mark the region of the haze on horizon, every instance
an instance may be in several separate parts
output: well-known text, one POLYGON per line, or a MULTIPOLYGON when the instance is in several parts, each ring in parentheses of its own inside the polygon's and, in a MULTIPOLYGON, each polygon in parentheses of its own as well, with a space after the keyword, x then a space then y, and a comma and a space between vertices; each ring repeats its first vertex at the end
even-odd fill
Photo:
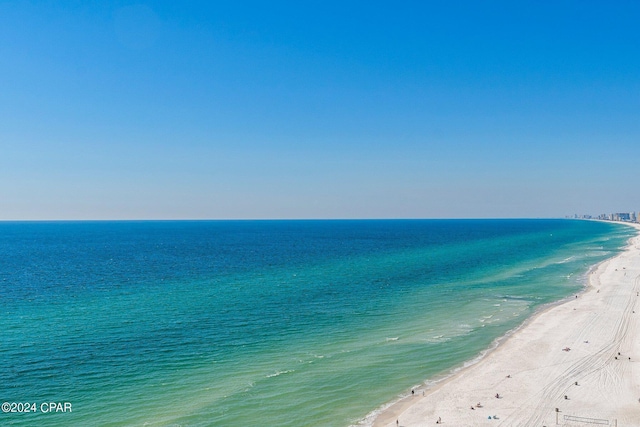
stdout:
POLYGON ((638 162, 640 146, 640 1, 599 2, 585 1, 532 2, 492 1, 299 2, 117 1, 94 2, 0 2, 0 220, 69 219, 366 218, 444 218, 559 217, 568 214, 640 211, 638 162))

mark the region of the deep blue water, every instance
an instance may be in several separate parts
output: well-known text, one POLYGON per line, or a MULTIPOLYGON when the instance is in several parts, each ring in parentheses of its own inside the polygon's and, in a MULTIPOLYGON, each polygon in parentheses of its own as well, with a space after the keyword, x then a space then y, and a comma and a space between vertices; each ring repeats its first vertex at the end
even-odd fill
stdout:
POLYGON ((555 301, 580 290, 589 267, 617 253, 634 230, 612 223, 560 220, 372 220, 368 221, 165 221, 117 222, 0 222, 0 351, 5 368, 0 371, 0 401, 38 403, 37 413, 1 413, 0 424, 28 426, 111 425, 197 426, 274 425, 345 426, 356 422, 422 381, 437 378, 477 356, 496 339, 519 324, 543 304, 555 301), (41 402, 71 402, 71 413, 42 413, 41 402))

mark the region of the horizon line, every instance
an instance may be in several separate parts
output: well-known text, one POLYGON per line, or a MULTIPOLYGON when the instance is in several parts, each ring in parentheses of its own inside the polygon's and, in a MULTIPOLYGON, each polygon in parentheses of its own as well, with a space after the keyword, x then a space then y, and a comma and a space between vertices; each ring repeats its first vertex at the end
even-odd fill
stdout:
POLYGON ((285 217, 279 218, 93 218, 75 219, 71 218, 65 219, 0 219, 0 223, 17 222, 198 222, 231 221, 387 221, 438 220, 499 220, 522 219, 577 219, 564 216, 556 216, 522 217, 518 216, 510 217, 499 217, 494 217, 360 217, 356 218, 344 217, 339 217, 323 218, 319 217, 297 218, 289 218, 285 217))

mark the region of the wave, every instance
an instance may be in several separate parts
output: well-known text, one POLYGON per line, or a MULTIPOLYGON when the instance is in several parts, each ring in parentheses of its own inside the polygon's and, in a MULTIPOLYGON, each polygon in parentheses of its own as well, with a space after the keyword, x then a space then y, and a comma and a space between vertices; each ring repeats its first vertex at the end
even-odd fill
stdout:
POLYGON ((266 378, 271 378, 279 376, 285 374, 295 372, 295 370, 285 370, 281 371, 276 371, 275 373, 266 375, 266 378))

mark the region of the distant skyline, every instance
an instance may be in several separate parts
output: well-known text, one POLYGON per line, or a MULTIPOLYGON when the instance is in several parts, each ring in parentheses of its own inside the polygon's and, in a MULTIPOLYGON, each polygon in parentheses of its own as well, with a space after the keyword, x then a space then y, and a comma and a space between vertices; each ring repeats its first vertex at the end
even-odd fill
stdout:
POLYGON ((562 217, 575 214, 640 211, 640 1, 557 1, 315 2, 104 1, 13 1, 0 3, 0 220, 68 219, 443 218, 562 217))

